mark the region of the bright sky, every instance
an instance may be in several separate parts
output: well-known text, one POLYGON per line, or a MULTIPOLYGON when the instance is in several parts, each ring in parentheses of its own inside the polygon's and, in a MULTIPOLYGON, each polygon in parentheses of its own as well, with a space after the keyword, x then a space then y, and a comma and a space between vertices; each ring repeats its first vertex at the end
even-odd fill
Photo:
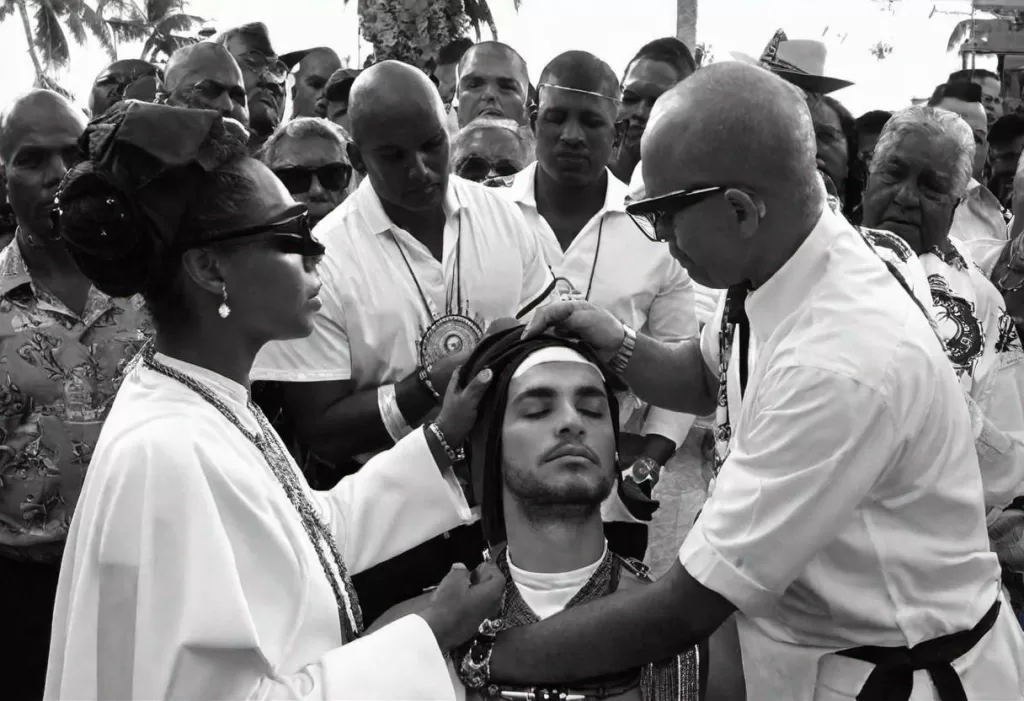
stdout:
MULTIPOLYGON (((711 44, 717 60, 729 59, 731 50, 758 56, 777 28, 784 28, 791 39, 823 39, 830 49, 826 73, 857 82, 855 86, 835 94, 856 115, 873 108, 894 109, 908 104, 911 97, 925 96, 953 70, 960 67, 958 55, 946 52, 947 40, 954 24, 970 15, 969 0, 899 0, 893 13, 885 9, 887 3, 872 0, 700 0, 698 39, 711 44), (868 48, 881 39, 895 46, 892 54, 884 61, 875 61, 868 48)), ((519 14, 514 11, 512 0, 489 0, 502 40, 516 47, 527 61, 535 79, 546 62, 565 49, 583 49, 600 56, 620 72, 634 52, 646 41, 675 32, 675 0, 523 0, 519 14)), ((316 45, 329 45, 357 65, 368 51, 358 40, 357 0, 232 0, 191 0, 190 12, 215 21, 219 29, 258 19, 270 26, 272 42, 279 53, 316 45)), ((4 68, 0 104, 4 105, 31 86, 33 75, 17 13, 0 25, 0 59, 4 68)), ((60 80, 84 100, 94 77, 107 63, 106 55, 92 47, 74 51, 71 71, 60 80)), ((122 46, 121 58, 137 56, 140 47, 122 46)))

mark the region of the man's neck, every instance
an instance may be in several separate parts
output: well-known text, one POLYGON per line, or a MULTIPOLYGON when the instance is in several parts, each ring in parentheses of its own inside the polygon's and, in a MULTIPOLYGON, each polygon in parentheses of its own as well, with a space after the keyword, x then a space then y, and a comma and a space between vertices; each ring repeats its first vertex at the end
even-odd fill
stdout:
POLYGON ((599 508, 586 507, 587 513, 573 513, 574 507, 551 508, 547 514, 532 513, 528 516, 506 503, 505 518, 509 554, 517 568, 536 573, 556 573, 573 571, 593 564, 601 558, 605 549, 605 537, 599 508))
POLYGON ((592 181, 584 184, 569 184, 560 182, 551 177, 543 168, 538 165, 535 177, 535 197, 538 209, 542 216, 547 212, 552 212, 562 216, 585 215, 593 216, 602 208, 605 202, 608 184, 607 170, 602 171, 599 177, 592 181))
POLYGON ((381 203, 385 213, 394 225, 406 231, 416 239, 422 243, 440 260, 443 246, 443 238, 446 216, 443 206, 439 206, 436 210, 428 212, 416 212, 400 208, 381 199, 381 203))

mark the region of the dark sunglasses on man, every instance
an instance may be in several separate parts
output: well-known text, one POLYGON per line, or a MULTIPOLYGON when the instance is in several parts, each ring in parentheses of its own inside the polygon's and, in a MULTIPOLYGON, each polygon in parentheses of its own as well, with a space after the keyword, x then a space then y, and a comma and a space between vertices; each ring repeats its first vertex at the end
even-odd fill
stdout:
POLYGON ((458 176, 476 182, 484 182, 489 178, 515 175, 520 169, 516 163, 506 159, 500 159, 494 162, 479 156, 472 156, 458 163, 456 168, 458 176))
POLYGON ((258 51, 251 51, 241 56, 240 62, 259 76, 263 81, 283 85, 286 81, 289 70, 282 60, 276 56, 268 56, 258 51))
POLYGON ((652 241, 666 241, 670 239, 659 236, 659 227, 669 228, 674 216, 689 207, 698 204, 713 195, 723 192, 728 188, 724 186, 710 186, 676 191, 658 197, 650 198, 631 203, 626 206, 626 212, 645 237, 652 241))
POLYGON ((291 194, 304 194, 310 191, 314 175, 324 189, 335 192, 340 192, 347 188, 351 179, 352 169, 350 165, 342 162, 334 162, 313 168, 298 166, 290 166, 279 168, 273 171, 285 186, 291 194))
MULTIPOLYGON (((187 104, 196 104, 196 98, 207 104, 215 103, 225 92, 235 104, 247 105, 246 92, 242 86, 229 86, 212 79, 206 79, 199 81, 183 91, 183 98, 187 104)), ((167 97, 164 93, 163 100, 167 97)))

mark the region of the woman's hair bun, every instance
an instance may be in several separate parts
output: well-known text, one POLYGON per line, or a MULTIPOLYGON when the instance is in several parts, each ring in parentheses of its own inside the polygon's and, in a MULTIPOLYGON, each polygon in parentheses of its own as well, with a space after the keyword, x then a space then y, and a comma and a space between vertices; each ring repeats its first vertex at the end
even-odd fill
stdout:
POLYGON ((60 234, 80 270, 103 292, 114 297, 126 297, 143 292, 150 276, 152 264, 159 252, 154 250, 156 238, 147 231, 148 222, 135 214, 128 200, 90 160, 78 165, 67 174, 57 194, 60 234))

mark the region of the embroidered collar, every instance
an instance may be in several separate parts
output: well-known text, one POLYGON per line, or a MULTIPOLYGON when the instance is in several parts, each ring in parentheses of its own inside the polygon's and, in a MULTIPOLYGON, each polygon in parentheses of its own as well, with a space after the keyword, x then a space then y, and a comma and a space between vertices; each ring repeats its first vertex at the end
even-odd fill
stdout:
POLYGON ((926 252, 935 256, 947 265, 957 270, 964 271, 968 269, 968 265, 965 259, 953 243, 947 240, 947 247, 945 251, 939 246, 934 246, 926 252))
POLYGON ((26 264, 20 250, 20 243, 16 237, 0 254, 0 297, 6 297, 15 290, 27 285, 32 286, 32 281, 26 264))

